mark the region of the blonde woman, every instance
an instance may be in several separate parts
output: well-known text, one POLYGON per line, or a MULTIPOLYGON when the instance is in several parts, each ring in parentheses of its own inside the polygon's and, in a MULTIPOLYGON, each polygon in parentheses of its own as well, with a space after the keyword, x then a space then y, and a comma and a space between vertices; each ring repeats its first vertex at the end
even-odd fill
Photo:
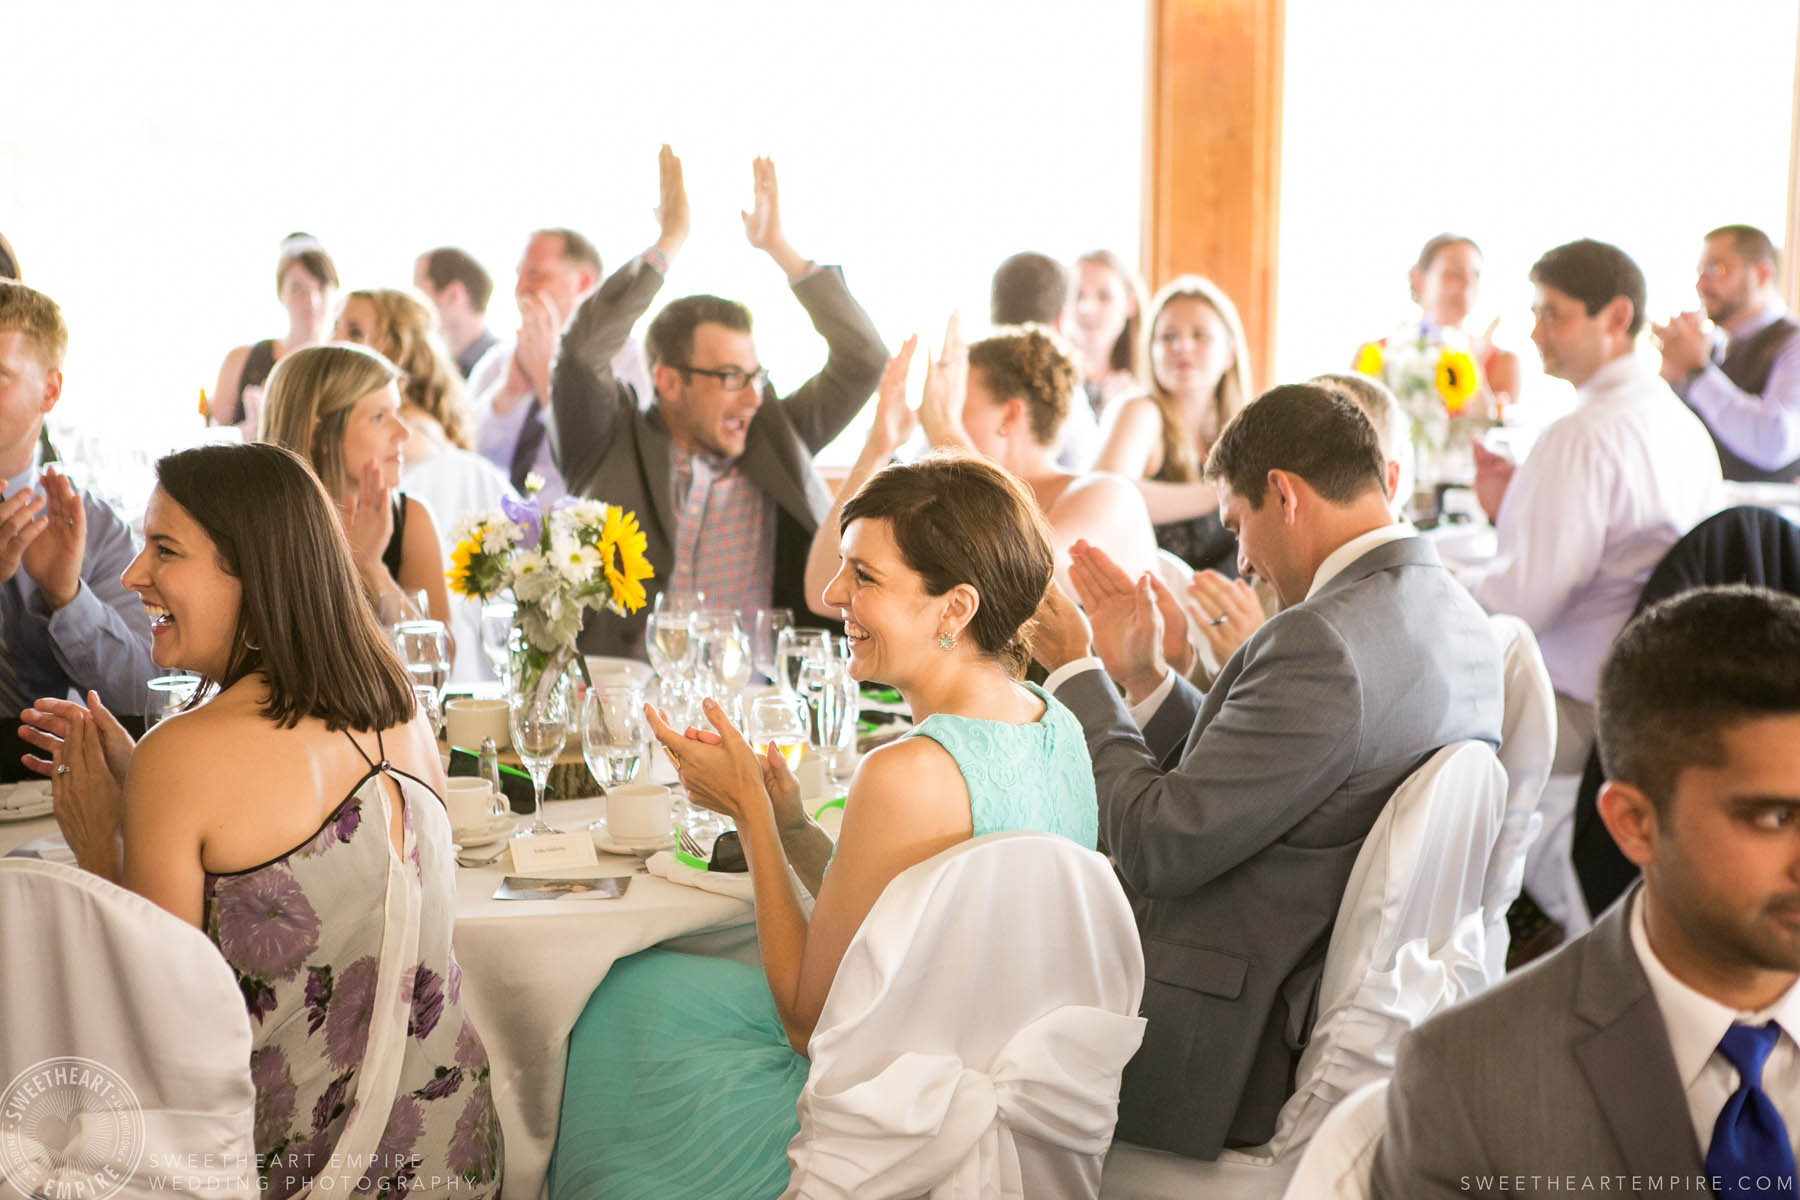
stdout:
POLYGON ((337 506, 359 577, 384 625, 411 615, 425 615, 449 623, 450 615, 443 554, 433 519, 423 504, 398 490, 407 430, 401 420, 400 371, 382 355, 358 346, 335 343, 298 350, 279 363, 271 376, 263 406, 260 440, 292 450, 311 465, 337 506), (419 614, 407 597, 425 592, 427 614, 419 614))
POLYGON ((1148 330, 1149 391, 1112 404, 1103 426, 1103 447, 1094 468, 1138 480, 1155 526, 1158 544, 1194 567, 1236 574, 1236 540, 1221 524, 1215 490, 1201 480, 1205 458, 1220 431, 1253 397, 1246 336, 1235 306, 1217 286, 1198 276, 1181 276, 1161 289, 1151 303, 1148 330))
POLYGON ((1142 329, 1147 304, 1142 283, 1128 265, 1113 251, 1098 248, 1079 257, 1075 263, 1070 314, 1074 321, 1064 326, 1080 349, 1084 377, 1083 390, 1098 420, 1113 401, 1143 389, 1145 347, 1142 329))

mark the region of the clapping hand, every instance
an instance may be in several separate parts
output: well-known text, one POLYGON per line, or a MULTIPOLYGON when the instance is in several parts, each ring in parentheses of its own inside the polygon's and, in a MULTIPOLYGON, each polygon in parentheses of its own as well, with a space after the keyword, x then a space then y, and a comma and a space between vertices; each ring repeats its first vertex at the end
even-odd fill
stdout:
POLYGON ((1665 324, 1652 326, 1652 333, 1660 347, 1662 358, 1661 375, 1671 383, 1681 383, 1689 375, 1705 366, 1710 359, 1710 347, 1698 312, 1685 312, 1677 315, 1665 324))
POLYGON ((1131 703, 1139 702, 1159 685, 1167 668, 1162 652, 1164 617, 1156 602, 1153 585, 1148 573, 1134 581, 1103 552, 1081 539, 1071 549, 1070 579, 1094 629, 1094 651, 1101 659, 1109 675, 1124 687, 1131 703))
POLYGON ((1188 591, 1194 603, 1194 614, 1202 635, 1206 638, 1216 663, 1222 666, 1266 619, 1261 603, 1251 585, 1242 579, 1229 580, 1214 570, 1196 572, 1188 591))
POLYGON ((380 464, 372 461, 362 467, 356 491, 339 505, 340 518, 351 546, 353 559, 365 575, 380 567, 382 556, 393 534, 394 519, 388 489, 384 484, 380 464))
POLYGON ((780 216, 778 187, 774 165, 768 157, 753 159, 753 205, 751 210, 741 212, 747 238, 752 246, 767 253, 785 273, 791 283, 799 281, 811 268, 811 262, 797 254, 786 239, 780 216))
MULTIPOLYGON (((120 836, 123 824, 123 773, 115 772, 97 719, 78 705, 70 706, 77 715, 70 717, 54 754, 53 787, 54 816, 80 867, 117 882, 120 871, 120 836)), ((96 713, 105 713, 96 692, 89 692, 89 701, 96 713)), ((116 723, 108 712, 105 717, 114 727, 116 723)))
POLYGON ((514 362, 541 405, 548 405, 550 385, 550 364, 560 333, 565 315, 559 312, 553 299, 546 293, 525 293, 519 297, 520 323, 514 358, 514 362))
POLYGON ((941 350, 937 358, 928 364, 918 417, 933 448, 958 447, 971 448, 972 443, 963 423, 968 371, 968 349, 960 333, 959 317, 954 312, 948 321, 941 350))
POLYGON ((22 760, 25 766, 36 774, 50 776, 66 742, 82 721, 92 722, 98 733, 102 758, 111 777, 122 788, 135 750, 135 741, 95 692, 89 692, 89 708, 68 699, 42 698, 21 713, 19 733, 22 739, 48 754, 48 758, 25 756, 22 760))
MULTIPOLYGON (((644 708, 651 730, 668 754, 692 800, 739 823, 751 818, 760 806, 766 811, 772 798, 764 780, 771 769, 768 763, 761 762, 718 704, 710 698, 703 702, 703 711, 717 733, 692 728, 680 732, 668 723, 667 714, 648 704, 644 708)), ((791 797, 793 805, 799 805, 797 783, 791 797)), ((780 754, 772 745, 768 752, 778 760, 780 754)))

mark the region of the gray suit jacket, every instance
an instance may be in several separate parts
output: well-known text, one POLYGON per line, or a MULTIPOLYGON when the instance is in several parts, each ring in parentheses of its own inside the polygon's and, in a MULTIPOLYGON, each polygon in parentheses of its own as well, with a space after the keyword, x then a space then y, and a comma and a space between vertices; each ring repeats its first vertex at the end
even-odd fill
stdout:
POLYGON ((1388 1125, 1375 1161, 1374 1195, 1408 1200, 1545 1192, 1544 1178, 1563 1177, 1562 1190, 1596 1192, 1604 1175, 1617 1194, 1665 1197, 1708 1196, 1700 1151, 1659 1008, 1631 945, 1628 919, 1635 888, 1609 909, 1589 932, 1491 990, 1428 1021, 1401 1041, 1388 1098, 1388 1125))
MULTIPOLYGON (((550 437, 554 459, 570 494, 596 498, 636 511, 656 576, 647 586, 652 597, 666 584, 673 567, 676 512, 669 436, 651 398, 642 398, 612 374, 611 362, 663 283, 660 273, 636 258, 614 273, 580 305, 562 337, 552 373, 550 437)), ((776 502, 778 511, 773 603, 805 613, 804 563, 812 535, 830 507, 831 497, 812 466, 812 456, 846 426, 878 383, 888 355, 866 314, 848 293, 839 269, 816 271, 793 286, 793 290, 827 344, 828 358, 821 371, 784 399, 776 399, 771 387, 751 424, 740 463, 747 477, 776 502)), ((624 655, 634 652, 649 609, 627 619, 608 614, 589 618, 579 643, 586 653, 624 655)))
POLYGON ((1311 1027, 1326 944, 1357 852, 1392 791, 1437 748, 1466 738, 1498 743, 1502 712, 1501 657, 1484 614, 1421 538, 1381 544, 1351 563, 1313 597, 1274 616, 1237 650, 1204 697, 1182 679, 1140 734, 1109 681, 1100 672, 1085 672, 1057 690, 1084 725, 1096 774, 1102 833, 1132 900, 1145 946, 1147 1036, 1124 1076, 1117 1136, 1194 1157, 1213 1158, 1226 1146, 1259 1144, 1270 1138, 1311 1027))

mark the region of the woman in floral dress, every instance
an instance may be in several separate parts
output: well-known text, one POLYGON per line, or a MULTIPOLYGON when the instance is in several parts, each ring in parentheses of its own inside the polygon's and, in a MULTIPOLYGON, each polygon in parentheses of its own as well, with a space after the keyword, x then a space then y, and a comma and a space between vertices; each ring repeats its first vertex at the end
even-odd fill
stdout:
POLYGON ((319 481, 297 457, 273 445, 210 446, 165 457, 146 517, 147 546, 124 574, 151 614, 156 664, 200 673, 219 694, 163 722, 136 746, 92 693, 87 706, 47 699, 26 711, 27 737, 51 757, 36 764, 54 777, 57 817, 80 865, 137 892, 207 932, 235 971, 252 1022, 256 1147, 266 1196, 290 1196, 321 1177, 320 1190, 364 1188, 473 1199, 498 1193, 503 1157, 485 1050, 461 1006, 461 972, 450 949, 455 889, 442 772, 433 732, 418 714, 408 676, 380 631, 355 574, 344 532, 319 481))

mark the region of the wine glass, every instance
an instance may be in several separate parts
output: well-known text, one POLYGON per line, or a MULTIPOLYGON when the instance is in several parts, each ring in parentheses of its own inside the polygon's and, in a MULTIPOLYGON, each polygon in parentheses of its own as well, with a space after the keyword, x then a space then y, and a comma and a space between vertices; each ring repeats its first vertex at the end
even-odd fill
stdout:
POLYGON ((847 767, 853 767, 855 762, 857 729, 860 716, 860 688, 858 682, 851 676, 847 662, 834 657, 826 672, 828 699, 821 743, 829 782, 834 788, 841 783, 847 767))
POLYGON ((415 687, 430 687, 439 700, 450 669, 450 642, 448 630, 442 622, 425 619, 401 621, 395 628, 394 638, 397 651, 415 687))
POLYGON ((782 631, 777 639, 774 666, 774 679, 782 691, 790 695, 799 695, 800 675, 805 662, 812 660, 824 661, 829 655, 828 634, 823 630, 790 628, 782 631))
POLYGON ((517 607, 513 601, 501 599, 483 603, 480 612, 481 647, 496 679, 505 680, 510 666, 511 632, 516 619, 517 607))
POLYGON ((666 589, 657 594, 652 604, 652 615, 695 616, 706 608, 706 594, 699 590, 680 590, 666 589))
POLYGON ((597 685, 589 688, 582 704, 581 736, 584 759, 597 782, 606 790, 630 781, 638 775, 647 753, 649 732, 643 709, 643 695, 636 688, 627 686, 597 685))
POLYGON ((754 667, 760 674, 771 682, 776 682, 776 648, 782 632, 793 627, 794 619, 792 610, 787 608, 765 608, 755 610, 752 617, 751 640, 754 667))
POLYGON ((747 684, 751 673, 750 643, 737 612, 729 610, 707 610, 696 620, 699 639, 697 658, 698 666, 721 703, 740 693, 747 684))
POLYGON ((751 700, 746 722, 748 739, 760 758, 766 757, 768 747, 773 744, 786 761, 790 770, 796 770, 804 754, 807 742, 807 722, 799 701, 791 696, 776 694, 755 697, 751 700))
POLYGON ((543 816, 544 794, 549 773, 565 746, 571 723, 571 687, 566 671, 552 678, 534 677, 528 672, 514 670, 508 687, 509 721, 514 749, 534 783, 533 824, 517 836, 530 836, 560 832, 546 823, 543 816))
POLYGON ((683 679, 692 672, 697 647, 694 635, 694 615, 687 613, 680 614, 657 612, 648 619, 646 635, 646 648, 651 664, 657 675, 665 679, 683 679))
POLYGON ((418 709, 426 718, 435 739, 439 736, 442 723, 442 713, 439 694, 435 688, 421 684, 415 684, 412 689, 416 699, 418 709))

